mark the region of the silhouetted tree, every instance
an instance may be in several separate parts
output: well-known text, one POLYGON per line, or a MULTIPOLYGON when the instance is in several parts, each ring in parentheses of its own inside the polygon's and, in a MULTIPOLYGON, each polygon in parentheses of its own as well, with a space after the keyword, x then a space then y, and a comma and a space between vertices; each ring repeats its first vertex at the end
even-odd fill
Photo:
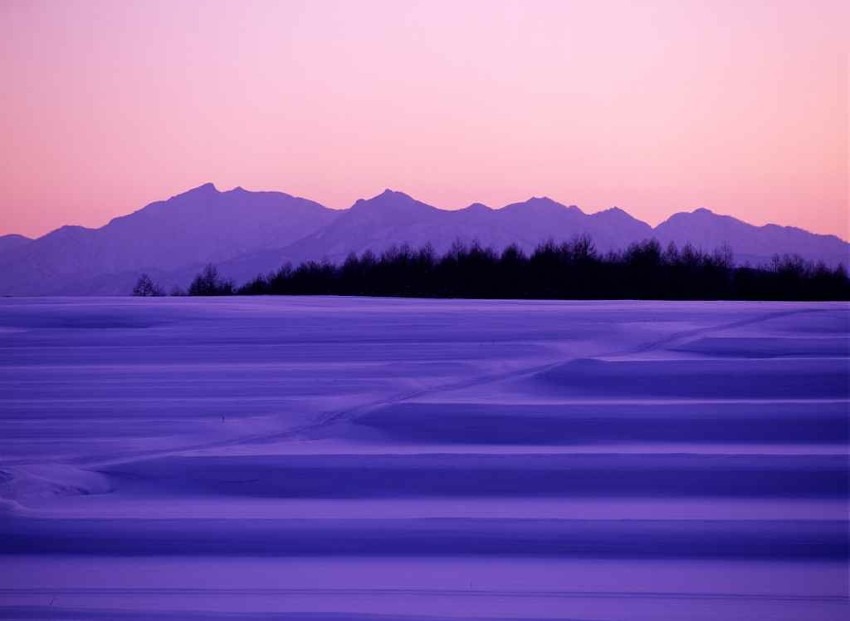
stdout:
POLYGON ((152 280, 147 273, 141 274, 134 287, 132 293, 133 296, 142 297, 159 297, 164 295, 163 289, 152 280))
MULTIPOLYGON (((655 239, 633 244, 623 251, 600 255, 589 237, 584 236, 565 243, 543 242, 528 256, 516 245, 505 248, 500 254, 475 242, 467 244, 458 240, 442 255, 437 255, 430 246, 415 250, 406 245, 391 247, 379 255, 368 251, 359 256, 352 253, 340 264, 309 262, 293 267, 287 264, 273 274, 259 276, 239 289, 239 294, 306 295, 343 295, 478 298, 599 299, 754 299, 821 300, 850 298, 850 281, 843 266, 832 269, 822 264, 814 265, 796 256, 776 257, 769 266, 759 268, 734 266, 731 250, 726 246, 708 254, 687 244, 679 250, 673 243, 663 250, 655 239)), ((221 286, 215 271, 200 275, 191 289, 214 290, 221 294, 233 289, 221 286)))
POLYGON ((194 296, 212 296, 231 295, 235 293, 235 287, 232 281, 224 279, 220 276, 216 267, 209 263, 195 278, 190 285, 187 295, 194 296))

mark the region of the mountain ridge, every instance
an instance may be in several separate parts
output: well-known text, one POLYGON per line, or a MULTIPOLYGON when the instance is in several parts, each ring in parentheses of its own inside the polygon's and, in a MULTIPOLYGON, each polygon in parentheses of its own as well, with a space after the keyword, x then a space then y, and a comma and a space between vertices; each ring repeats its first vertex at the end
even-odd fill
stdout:
POLYGON ((444 210, 418 200, 402 191, 387 189, 374 197, 357 200, 349 209, 333 210, 311 200, 276 191, 250 191, 238 186, 223 192, 208 182, 166 199, 153 202, 97 228, 66 225, 35 239, 14 235, 0 236, 0 295, 126 294, 135 275, 146 270, 168 286, 184 286, 205 263, 216 263, 223 274, 241 283, 289 262, 318 261, 340 262, 351 253, 380 252, 394 245, 430 246, 442 253, 457 241, 502 249, 514 243, 527 252, 548 238, 558 241, 588 234, 601 252, 620 250, 644 239, 654 238, 663 244, 691 245, 705 251, 728 245, 739 263, 767 263, 774 254, 795 254, 831 265, 849 262, 850 244, 836 236, 812 233, 799 228, 773 224, 757 226, 703 207, 687 212, 675 213, 654 228, 617 206, 590 214, 541 195, 495 209, 478 202, 458 210, 444 210))

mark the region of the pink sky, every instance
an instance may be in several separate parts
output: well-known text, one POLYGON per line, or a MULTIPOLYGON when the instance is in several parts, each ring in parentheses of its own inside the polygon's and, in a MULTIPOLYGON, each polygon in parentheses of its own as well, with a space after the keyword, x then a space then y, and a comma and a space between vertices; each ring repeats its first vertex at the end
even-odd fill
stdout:
POLYGON ((391 186, 442 208, 459 208, 477 200, 495 206, 542 194, 591 212, 617 205, 654 225, 675 212, 703 206, 757 224, 776 222, 848 238, 848 85, 850 2, 822 0, 723 1, 480 0, 374 1, 0 0, 0 233, 42 234, 65 223, 100 226, 113 217, 211 180, 220 188, 278 189, 340 208, 391 186))

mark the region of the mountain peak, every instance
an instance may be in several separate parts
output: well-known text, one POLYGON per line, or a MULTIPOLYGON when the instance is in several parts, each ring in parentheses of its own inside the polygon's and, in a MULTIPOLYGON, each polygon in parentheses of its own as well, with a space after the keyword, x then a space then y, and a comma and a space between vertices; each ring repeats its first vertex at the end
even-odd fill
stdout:
POLYGON ((487 205, 479 202, 475 202, 457 211, 476 212, 490 212, 494 210, 487 205))
POLYGON ((554 207, 562 210, 564 206, 547 197, 532 197, 524 201, 507 205, 503 208, 507 209, 527 207, 544 208, 550 208, 554 207))
POLYGON ((567 206, 552 199, 546 196, 532 197, 523 202, 510 204, 504 207, 504 209, 512 210, 515 209, 531 208, 538 212, 542 211, 555 213, 564 211, 571 212, 578 214, 583 214, 582 210, 575 205, 567 206))
POLYGON ((703 223, 715 222, 719 223, 726 222, 735 222, 745 224, 744 222, 732 216, 725 215, 716 213, 707 208, 701 207, 688 212, 688 211, 677 212, 668 217, 665 221, 658 225, 659 227, 668 223, 673 224, 678 224, 691 223, 692 226, 696 219, 703 223))
POLYGON ((0 235, 0 240, 10 241, 14 240, 15 241, 19 241, 23 242, 32 241, 32 238, 19 234, 10 234, 0 235))
POLYGON ((48 233, 42 238, 62 239, 77 238, 93 230, 79 225, 64 225, 48 233))
POLYGON ((6 235, 0 235, 0 253, 20 248, 27 245, 33 241, 32 239, 22 235, 16 234, 8 234, 6 235))
POLYGON ((615 216, 621 219, 625 219, 643 222, 637 218, 629 212, 619 207, 615 206, 598 212, 600 214, 610 214, 611 216, 615 216))
POLYGON ((600 217, 607 221, 612 221, 623 222, 628 221, 641 222, 621 208, 615 206, 595 213, 593 216, 600 217))
POLYGON ((382 204, 397 204, 414 203, 418 202, 411 196, 403 192, 388 188, 383 190, 380 194, 367 201, 376 201, 382 204))
POLYGON ((208 182, 196 187, 174 196, 171 198, 194 196, 201 196, 219 194, 219 191, 212 182, 208 182))
POLYGON ((355 203, 352 208, 361 208, 365 206, 374 207, 379 207, 383 209, 388 209, 403 208, 415 205, 422 204, 403 192, 386 189, 381 193, 368 199, 358 199, 355 203))
POLYGON ((564 205, 562 205, 547 196, 543 196, 539 197, 532 197, 527 200, 525 204, 544 205, 555 205, 560 207, 564 205))

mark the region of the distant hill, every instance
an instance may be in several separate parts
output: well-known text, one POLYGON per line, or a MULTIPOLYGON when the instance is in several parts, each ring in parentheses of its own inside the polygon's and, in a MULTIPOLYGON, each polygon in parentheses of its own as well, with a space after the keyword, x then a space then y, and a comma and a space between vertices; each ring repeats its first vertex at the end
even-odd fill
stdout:
POLYGON ((312 201, 278 192, 252 192, 239 188, 222 192, 209 183, 167 200, 156 202, 95 230, 68 225, 35 240, 15 235, 0 236, 0 294, 29 295, 75 294, 127 294, 140 273, 145 271, 165 287, 185 286, 206 262, 217 264, 222 274, 240 283, 278 268, 285 262, 297 263, 309 260, 341 261, 350 253, 377 252, 405 243, 417 248, 429 243, 440 253, 458 241, 501 249, 513 243, 528 251, 546 239, 568 240, 578 235, 590 235, 600 251, 619 250, 634 242, 654 237, 662 243, 690 244, 708 251, 725 244, 732 248, 738 263, 766 264, 774 254, 794 254, 832 266, 849 261, 850 245, 834 236, 816 235, 797 228, 770 225, 759 227, 703 209, 674 215, 655 229, 617 208, 591 214, 544 197, 493 209, 479 203, 453 212, 439 209, 390 189, 370 199, 358 200, 349 210, 332 210, 312 201))
POLYGON ((22 235, 14 234, 0 236, 0 257, 7 251, 19 248, 31 242, 31 239, 22 235))

